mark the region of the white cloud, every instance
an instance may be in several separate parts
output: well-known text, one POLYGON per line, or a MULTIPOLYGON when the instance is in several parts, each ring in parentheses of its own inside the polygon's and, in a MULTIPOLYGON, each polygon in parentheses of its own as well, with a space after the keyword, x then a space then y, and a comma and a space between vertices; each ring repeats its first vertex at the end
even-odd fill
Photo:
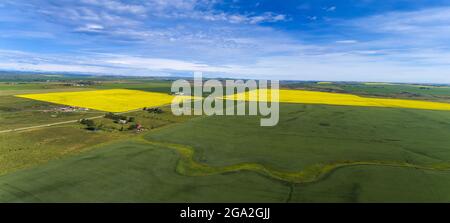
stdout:
POLYGON ((84 26, 80 27, 76 29, 75 30, 75 31, 80 32, 100 32, 104 30, 104 27, 102 25, 96 24, 87 24, 84 26))
MULTIPOLYGON (((202 71, 207 76, 213 77, 250 78, 260 78, 290 80, 320 80, 343 81, 382 81, 403 82, 450 83, 450 64, 446 63, 433 66, 412 66, 389 58, 368 56, 364 54, 354 53, 332 53, 316 55, 303 54, 294 56, 281 56, 263 57, 252 63, 239 64, 214 65, 201 62, 181 60, 108 54, 100 54, 82 55, 78 58, 62 55, 49 55, 45 57, 31 53, 12 51, 0 51, 0 66, 4 69, 62 72, 75 72, 126 75, 144 75, 153 76, 184 73, 191 74, 195 71, 202 71)), ((426 58, 434 58, 434 54, 439 52, 428 52, 419 56, 426 58)), ((450 60, 450 52, 442 58, 443 62, 450 60)))
POLYGON ((248 17, 247 19, 251 24, 255 24, 263 22, 271 22, 286 21, 287 19, 286 15, 269 13, 264 13, 263 15, 248 17))
POLYGON ((228 71, 226 68, 222 67, 208 65, 203 63, 169 59, 155 58, 136 57, 120 55, 112 55, 111 58, 106 58, 103 62, 106 64, 120 67, 125 68, 134 69, 134 68, 160 71, 166 70, 181 71, 193 71, 216 72, 224 72, 228 71))
POLYGON ((123 3, 119 1, 109 0, 83 0, 80 2, 86 3, 90 5, 93 5, 101 7, 111 11, 122 13, 142 14, 146 12, 147 8, 140 5, 126 4, 123 3))
POLYGON ((332 12, 336 10, 338 8, 336 6, 333 6, 329 7, 323 9, 328 12, 332 12))
POLYGON ((359 42, 356 40, 339 40, 337 41, 336 42, 336 43, 341 44, 354 44, 359 42))
MULTIPOLYGON (((346 29, 345 35, 327 37, 324 42, 321 38, 320 45, 303 42, 300 31, 295 36, 258 24, 290 20, 288 16, 269 12, 257 14, 233 14, 215 10, 207 1, 151 0, 142 5, 142 9, 134 8, 132 4, 121 3, 116 8, 99 4, 104 0, 84 0, 85 5, 65 8, 51 7, 37 8, 51 24, 61 24, 69 30, 65 35, 71 34, 81 36, 70 32, 102 33, 92 38, 87 34, 75 39, 75 45, 82 46, 88 50, 65 55, 37 54, 22 52, 0 52, 0 68, 6 69, 80 72, 131 75, 158 75, 185 72, 202 71, 209 75, 232 77, 293 79, 306 80, 342 80, 385 81, 450 82, 450 54, 447 47, 450 34, 450 8, 440 8, 409 12, 394 12, 346 21, 331 21, 346 29), (94 54, 85 52, 113 52, 116 54, 94 54)), ((17 35, 37 35, 37 33, 17 33, 17 35)), ((312 15, 311 20, 319 19, 312 15)), ((58 36, 56 32, 48 35, 58 36)), ((8 36, 7 32, 0 35, 8 36)))
MULTIPOLYGON (((449 65, 450 60, 446 61, 442 58, 448 59, 448 36, 450 36, 450 7, 443 7, 412 11, 396 11, 368 17, 338 22, 338 26, 344 26, 347 30, 347 35, 350 36, 354 33, 363 33, 366 40, 351 44, 343 44, 347 46, 346 50, 362 52, 368 55, 372 55, 376 54, 387 58, 391 61, 397 61, 403 64, 408 64, 412 67, 421 66, 427 66, 430 68, 434 66, 449 65)), ((335 42, 341 44, 350 42, 340 40, 335 42)), ((425 76, 434 74, 423 74, 425 76)))
POLYGON ((368 31, 383 33, 398 34, 411 35, 413 38, 418 35, 422 37, 427 36, 436 35, 436 37, 444 37, 444 34, 450 34, 450 7, 440 7, 442 8, 423 9, 425 10, 402 12, 392 12, 368 17, 349 21, 346 24, 364 29, 368 31))

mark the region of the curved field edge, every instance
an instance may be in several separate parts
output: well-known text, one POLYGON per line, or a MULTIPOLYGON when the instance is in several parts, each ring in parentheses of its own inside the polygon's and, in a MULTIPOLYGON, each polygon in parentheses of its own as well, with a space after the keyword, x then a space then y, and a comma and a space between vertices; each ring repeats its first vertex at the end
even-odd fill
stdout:
POLYGON ((439 163, 427 165, 421 165, 405 162, 376 160, 370 161, 353 161, 349 160, 332 162, 333 163, 323 163, 312 165, 301 170, 294 172, 278 170, 262 164, 256 163, 242 163, 225 166, 211 166, 195 161, 194 156, 195 152, 193 148, 189 146, 164 142, 150 141, 143 138, 138 138, 139 142, 174 150, 180 155, 180 159, 176 166, 176 170, 179 174, 196 177, 201 176, 205 176, 243 171, 252 171, 274 179, 289 183, 301 184, 308 183, 313 183, 318 181, 340 168, 355 166, 384 166, 389 167, 412 168, 421 170, 438 171, 446 171, 450 170, 450 163, 439 163))

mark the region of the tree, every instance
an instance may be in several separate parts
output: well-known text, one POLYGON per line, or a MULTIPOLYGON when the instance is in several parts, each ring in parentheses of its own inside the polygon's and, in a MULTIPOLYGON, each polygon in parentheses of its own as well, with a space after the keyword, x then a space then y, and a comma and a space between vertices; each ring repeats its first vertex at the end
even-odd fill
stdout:
POLYGON ((163 113, 163 110, 161 108, 157 107, 158 108, 151 108, 147 109, 148 112, 153 113, 159 114, 163 113))
POLYGON ((94 121, 90 119, 83 119, 79 121, 81 122, 80 123, 84 125, 90 126, 95 125, 94 121))
POLYGON ((105 118, 111 119, 115 121, 123 120, 127 120, 127 117, 122 115, 118 115, 111 113, 107 113, 106 115, 105 113, 105 118))
POLYGON ((94 131, 98 129, 94 121, 89 119, 84 119, 80 120, 80 123, 86 126, 86 129, 89 130, 94 131))
POLYGON ((110 113, 105 114, 105 118, 112 119, 114 118, 112 117, 116 116, 114 114, 110 112, 110 113))

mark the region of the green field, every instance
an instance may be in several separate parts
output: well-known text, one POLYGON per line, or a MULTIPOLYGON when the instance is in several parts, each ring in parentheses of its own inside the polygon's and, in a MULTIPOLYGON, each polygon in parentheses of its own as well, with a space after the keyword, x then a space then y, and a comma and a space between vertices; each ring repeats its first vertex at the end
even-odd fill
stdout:
MULTIPOLYGON (((450 202, 450 112, 425 110, 294 104, 280 104, 280 123, 274 127, 259 127, 259 117, 240 116, 188 117, 177 117, 172 115, 169 108, 163 108, 164 112, 160 114, 138 111, 125 115, 133 117, 147 129, 143 132, 119 131, 123 126, 105 118, 95 119, 95 123, 103 127, 98 131, 88 131, 78 122, 23 131, 0 133, 0 201, 5 202, 353 202, 450 202)), ((91 114, 81 112, 65 113, 55 116, 43 111, 57 105, 0 94, 0 130, 72 119, 101 114, 95 111, 91 114)), ((146 80, 123 80, 107 79, 82 89, 125 88, 164 92, 168 91, 171 82, 146 80)), ((346 90, 359 94, 383 95, 402 98, 407 94, 397 94, 403 90, 415 95, 417 86, 404 85, 382 85, 397 88, 392 92, 382 88, 374 88, 378 91, 373 93, 373 85, 355 84, 352 89, 346 86, 346 90)), ((450 94, 443 86, 420 96, 432 101, 446 101, 450 94)), ((46 82, 30 83, 30 88, 6 91, 48 91, 46 82)), ((338 89, 350 84, 320 84, 338 89)), ((55 91, 68 89, 55 87, 55 91)))
POLYGON ((397 98, 425 100, 435 101, 450 102, 450 86, 414 84, 390 84, 376 83, 372 84, 360 83, 353 83, 339 82, 328 84, 319 84, 316 82, 301 82, 297 83, 286 83, 285 87, 293 89, 304 89, 322 91, 331 92, 350 93, 364 96, 397 98))
POLYGON ((209 176, 200 178, 183 176, 175 172, 174 168, 179 158, 177 154, 170 150, 132 142, 126 141, 98 148, 90 153, 67 159, 53 162, 45 166, 26 171, 22 171, 0 178, 0 200, 10 202, 24 201, 37 202, 44 201, 48 202, 77 201, 96 202, 100 201, 109 202, 176 202, 187 201, 192 202, 221 201, 262 202, 275 201, 282 202, 287 196, 287 187, 251 172, 245 173, 209 176), (31 183, 29 179, 34 179, 31 183))

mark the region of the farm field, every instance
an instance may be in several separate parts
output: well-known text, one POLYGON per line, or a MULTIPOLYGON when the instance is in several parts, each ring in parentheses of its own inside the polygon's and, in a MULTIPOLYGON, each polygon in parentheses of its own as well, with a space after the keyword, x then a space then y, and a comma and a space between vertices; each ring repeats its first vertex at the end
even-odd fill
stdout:
POLYGON ((18 97, 61 104, 86 108, 110 112, 124 112, 143 108, 144 107, 153 107, 167 105, 171 103, 174 98, 175 97, 167 94, 124 89, 112 89, 110 90, 103 90, 89 91, 73 92, 53 93, 33 94, 15 95, 18 97))
POLYGON ((13 175, 8 175, 0 178, 0 200, 4 202, 40 202, 44 201, 51 202, 71 201, 96 202, 100 201, 109 202, 178 202, 182 201, 197 202, 204 202, 213 200, 215 202, 225 201, 246 202, 250 201, 259 202, 268 202, 272 201, 283 202, 287 194, 287 187, 251 172, 235 174, 217 175, 198 178, 180 175, 174 169, 180 157, 173 151, 131 141, 123 141, 123 142, 111 144, 79 156, 53 162, 48 165, 26 171, 20 171, 13 175), (31 183, 26 181, 39 175, 39 179, 31 183))
POLYGON ((337 105, 352 106, 375 107, 407 108, 417 109, 438 110, 450 110, 450 103, 445 103, 416 100, 392 99, 368 97, 364 97, 350 94, 321 92, 300 90, 287 90, 283 89, 279 91, 279 100, 270 99, 272 94, 271 90, 256 90, 252 92, 245 92, 223 97, 224 99, 233 100, 258 101, 271 101, 285 103, 312 104, 320 104, 337 105), (265 97, 260 98, 261 96, 265 97))
POLYGON ((251 128, 259 122, 257 117, 252 118, 235 116, 229 117, 210 117, 203 119, 195 119, 185 124, 161 130, 153 134, 146 136, 149 140, 188 145, 195 148, 197 160, 213 166, 222 166, 252 162, 264 163, 271 167, 292 171, 302 169, 315 164, 331 163, 337 161, 388 161, 411 162, 416 164, 425 165, 440 163, 446 163, 450 161, 450 153, 447 149, 450 145, 450 133, 449 129, 450 113, 443 111, 428 111, 404 109, 346 107, 338 106, 281 104, 280 124, 272 128, 251 128), (421 119, 420 124, 413 120, 421 119), (279 140, 285 142, 280 145, 279 140), (234 139, 231 143, 230 138, 234 139))
POLYGON ((283 118, 279 128, 254 132, 250 130, 258 119, 248 120, 242 117, 232 117, 226 120, 214 117, 198 118, 148 133, 132 140, 122 140, 102 145, 88 152, 72 157, 54 161, 40 167, 20 171, 0 178, 2 191, 0 199, 7 201, 144 201, 151 202, 174 201, 178 202, 251 201, 295 202, 306 201, 311 202, 326 201, 330 202, 379 201, 446 201, 445 188, 450 183, 447 169, 429 170, 412 167, 392 167, 374 164, 339 168, 323 178, 304 184, 280 180, 255 170, 236 171, 231 168, 212 174, 206 169, 199 172, 186 172, 177 167, 183 154, 170 145, 183 145, 194 150, 193 161, 212 167, 224 167, 245 163, 256 163, 283 173, 301 171, 317 164, 325 164, 340 161, 385 161, 402 164, 406 163, 425 167, 444 166, 450 162, 450 154, 447 150, 450 141, 441 141, 437 144, 433 143, 437 138, 448 139, 447 131, 450 115, 440 111, 426 111, 414 110, 410 118, 401 118, 412 111, 384 108, 374 111, 357 108, 282 104, 283 118), (244 134, 260 139, 250 137, 225 143, 227 139, 244 134), (421 125, 417 125, 410 121, 417 116, 427 121, 421 125), (398 132, 398 123, 409 123, 402 127, 411 130, 402 133, 398 132), (356 120, 353 125, 336 127, 350 119, 356 120), (418 182, 407 186, 410 190, 403 190, 404 182, 418 182), (437 119, 445 120, 447 124, 435 125, 437 119), (362 122, 369 129, 357 128, 362 122), (240 131, 225 131, 230 126, 240 131), (279 145, 275 139, 282 140, 287 143, 279 145), (38 181, 28 182, 36 176, 40 176, 38 181), (218 193, 226 187, 228 193, 218 193), (382 182, 383 188, 373 186, 382 182), (93 193, 101 188, 103 193, 93 193), (22 191, 31 191, 32 196, 22 191), (327 117, 319 121, 316 117, 327 117), (293 118, 302 119, 292 122, 293 118), (399 197, 392 196, 399 193, 399 197))
POLYGON ((289 82, 284 84, 285 88, 292 89, 309 90, 325 92, 349 93, 366 97, 379 97, 403 99, 414 99, 432 101, 450 102, 450 86, 433 85, 411 84, 374 83, 336 82, 331 83, 315 82, 289 82))
MULTIPOLYGON (((76 122, 21 131, 0 133, 0 202, 7 202, 446 202, 450 201, 448 189, 450 182, 450 111, 436 110, 365 106, 349 106, 306 103, 280 103, 280 123, 273 127, 259 127, 259 116, 173 116, 169 107, 161 106, 160 112, 137 110, 123 114, 126 118, 133 117, 132 123, 122 124, 104 116, 106 112, 98 110, 63 112, 56 110, 63 105, 13 96, 14 91, 23 92, 24 88, 14 90, 8 89, 9 93, 0 96, 0 127, 6 129, 100 116, 93 120, 97 130, 91 132, 83 124, 76 122), (146 130, 141 131, 129 130, 136 122, 146 130)), ((105 79, 93 85, 76 88, 51 83, 51 88, 42 87, 48 83, 32 83, 27 90, 37 94, 70 90, 76 93, 110 89, 114 87, 139 91, 168 93, 167 83, 159 81, 142 81, 126 80, 105 79)), ((426 101, 444 102, 449 94, 427 96, 426 101)), ((322 83, 323 86, 341 87, 339 83, 322 83)), ((361 85, 369 88, 374 85, 361 85)))

